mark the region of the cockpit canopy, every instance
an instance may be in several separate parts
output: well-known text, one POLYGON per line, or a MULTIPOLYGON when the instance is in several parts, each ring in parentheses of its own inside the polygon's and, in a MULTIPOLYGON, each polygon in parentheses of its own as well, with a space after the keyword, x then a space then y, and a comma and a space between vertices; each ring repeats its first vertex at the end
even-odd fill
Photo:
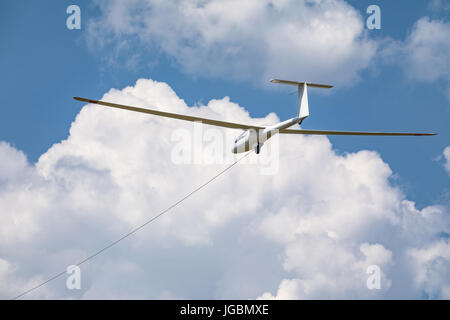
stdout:
POLYGON ((243 138, 246 137, 246 136, 248 132, 248 130, 247 130, 243 132, 235 139, 235 143, 236 143, 243 138))

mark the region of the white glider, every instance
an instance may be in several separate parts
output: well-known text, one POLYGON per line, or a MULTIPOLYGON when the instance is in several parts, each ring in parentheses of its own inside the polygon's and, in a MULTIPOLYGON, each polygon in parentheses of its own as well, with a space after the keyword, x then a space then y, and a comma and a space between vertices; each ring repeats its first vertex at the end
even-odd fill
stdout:
POLYGON ((278 133, 285 134, 333 135, 357 135, 380 136, 427 136, 436 135, 436 133, 414 133, 392 132, 368 132, 340 131, 291 129, 287 129, 296 124, 301 124, 305 118, 309 117, 309 111, 307 89, 308 87, 321 88, 332 88, 332 86, 321 84, 273 79, 269 82, 298 86, 298 109, 297 116, 277 124, 265 127, 221 121, 167 112, 124 105, 78 97, 74 97, 74 99, 85 102, 116 108, 166 117, 182 120, 198 122, 221 127, 246 130, 236 138, 232 150, 233 153, 240 153, 255 149, 256 153, 259 153, 263 144, 271 137, 278 133))

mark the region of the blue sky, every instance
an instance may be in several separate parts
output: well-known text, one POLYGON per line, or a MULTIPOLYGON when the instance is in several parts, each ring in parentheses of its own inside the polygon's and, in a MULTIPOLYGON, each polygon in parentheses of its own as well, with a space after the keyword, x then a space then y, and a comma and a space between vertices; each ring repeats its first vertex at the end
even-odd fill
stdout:
MULTIPOLYGON (((97 98, 111 87, 120 88, 134 83, 137 78, 145 77, 169 83, 176 92, 191 105, 197 102, 227 96, 249 110, 252 116, 262 116, 274 110, 282 120, 290 117, 295 107, 295 95, 287 95, 288 89, 282 92, 256 86, 248 82, 217 77, 187 76, 170 58, 160 53, 156 55, 158 63, 154 66, 138 65, 130 69, 119 62, 115 64, 105 62, 101 52, 94 52, 86 47, 84 22, 89 19, 94 19, 99 13, 98 8, 90 2, 77 1, 82 11, 82 30, 68 30, 64 24, 68 16, 65 11, 72 1, 45 1, 29 3, 22 1, 8 1, 2 3, 1 29, 3 46, 0 56, 2 96, 0 113, 0 140, 8 141, 25 152, 32 163, 53 144, 66 138, 72 121, 80 109, 80 104, 72 100, 73 95, 97 98)), ((362 71, 361 81, 347 88, 336 88, 332 94, 324 95, 316 91, 310 93, 311 116, 304 124, 305 128, 348 130, 361 130, 426 131, 439 132, 438 136, 430 138, 412 138, 329 137, 339 152, 351 152, 363 149, 376 150, 399 177, 394 183, 402 184, 407 195, 416 200, 419 206, 438 200, 448 202, 448 179, 440 163, 435 160, 449 142, 449 102, 441 92, 443 84, 438 82, 433 85, 407 81, 398 65, 385 65, 375 61, 372 68, 362 71)), ((430 10, 428 1, 377 1, 382 11, 382 29, 369 31, 369 36, 374 38, 387 37, 402 39, 410 32, 414 22, 424 15, 441 19, 448 18, 448 11, 437 12, 430 10)), ((365 8, 374 1, 350 1, 365 16, 365 8)), ((155 51, 145 52, 154 60, 155 51)), ((139 44, 129 50, 141 51, 139 44)))
MULTIPOLYGON (((445 170, 443 153, 449 142, 450 76, 448 62, 450 57, 449 45, 443 44, 436 31, 425 34, 430 38, 430 47, 437 48, 432 54, 432 64, 413 64, 424 56, 414 56, 415 52, 424 52, 419 30, 449 30, 449 7, 444 1, 402 1, 356 0, 353 1, 323 1, 337 10, 356 12, 359 16, 351 16, 347 19, 337 18, 329 23, 336 29, 329 32, 332 36, 344 35, 342 41, 329 38, 322 44, 321 39, 309 38, 311 43, 295 44, 295 35, 287 35, 294 40, 292 43, 280 39, 278 45, 314 50, 322 45, 330 51, 302 55, 297 64, 296 55, 280 55, 276 50, 266 56, 258 42, 261 38, 270 46, 271 21, 259 26, 262 34, 260 38, 242 26, 241 35, 215 38, 217 48, 204 44, 195 37, 177 38, 177 33, 199 26, 193 21, 176 21, 169 14, 160 18, 166 23, 167 30, 148 30, 141 25, 156 17, 144 10, 127 9, 118 5, 124 16, 115 20, 109 3, 121 3, 116 1, 4 1, 0 5, 0 31, 3 49, 0 51, 0 85, 3 93, 0 95, 0 140, 11 144, 13 148, 6 148, 0 143, 0 152, 6 154, 4 163, 20 163, 20 172, 38 168, 39 174, 45 176, 45 182, 36 182, 34 175, 11 179, 11 190, 16 187, 16 179, 21 181, 17 193, 27 190, 29 180, 38 186, 47 186, 48 178, 55 174, 58 188, 54 199, 55 211, 61 211, 82 226, 88 225, 71 210, 78 205, 78 199, 67 194, 65 184, 61 189, 58 184, 67 179, 70 186, 86 181, 86 185, 97 187, 96 176, 77 171, 98 155, 94 150, 84 150, 84 142, 88 149, 91 142, 96 142, 98 132, 105 134, 117 131, 118 142, 132 129, 135 118, 130 114, 123 125, 109 113, 104 120, 95 121, 102 111, 95 113, 85 108, 84 118, 74 122, 84 105, 72 99, 73 96, 99 99, 112 88, 120 90, 130 85, 131 96, 139 97, 148 88, 156 91, 148 93, 150 97, 165 101, 165 93, 160 93, 154 83, 144 82, 136 85, 138 78, 150 79, 167 83, 188 106, 207 104, 211 99, 219 99, 219 105, 235 110, 237 115, 241 110, 220 99, 229 95, 231 101, 248 110, 252 118, 262 118, 274 111, 281 120, 292 117, 296 108, 296 95, 289 95, 293 88, 267 83, 270 78, 283 78, 287 74, 291 79, 336 84, 330 93, 312 89, 309 92, 310 117, 301 126, 306 129, 350 130, 349 131, 411 131, 411 132, 436 132, 440 134, 432 137, 329 137, 333 151, 327 152, 324 157, 330 157, 330 166, 323 164, 324 172, 330 172, 330 185, 339 185, 339 179, 343 179, 342 189, 349 186, 349 194, 355 190, 355 204, 350 194, 348 207, 336 208, 336 211, 348 209, 351 218, 352 208, 361 206, 364 207, 353 217, 355 221, 368 212, 367 224, 359 228, 350 225, 348 239, 344 236, 338 247, 329 246, 328 238, 318 240, 324 252, 344 252, 350 246, 357 256, 376 257, 386 269, 393 271, 387 275, 393 280, 393 289, 385 297, 441 297, 432 285, 419 289, 419 296, 408 293, 407 286, 396 286, 395 283, 409 283, 410 264, 405 262, 409 253, 420 257, 424 245, 428 245, 433 248, 446 248, 438 239, 448 237, 448 210, 450 204, 449 172, 445 170), (361 205, 366 201, 359 199, 361 189, 352 189, 352 182, 361 180, 361 184, 371 190, 371 200, 382 197, 379 212, 387 211, 384 199, 393 194, 396 212, 420 212, 424 208, 424 214, 429 212, 444 212, 439 236, 414 239, 415 232, 427 223, 411 230, 411 239, 390 225, 382 228, 377 213, 373 219, 371 210, 361 205), (368 30, 352 22, 366 20, 366 9, 371 3, 381 7, 381 30, 368 30), (68 30, 66 24, 66 7, 76 3, 81 8, 81 30, 68 30), (340 167, 333 167, 334 163, 350 163, 353 158, 344 156, 354 153, 356 160, 352 172, 340 177, 340 167), (386 174, 381 163, 370 161, 378 157, 370 156, 360 150, 375 150, 394 174, 386 174), (245 50, 234 57, 244 57, 244 61, 228 60, 224 51, 240 46, 245 50), (366 172, 375 172, 389 181, 387 184, 374 178, 373 184, 364 180, 366 172), (68 138, 72 123, 74 146, 53 146, 68 138), (359 37, 345 45, 345 34, 348 19, 349 32, 354 32, 359 37), (30 163, 21 165, 22 158, 16 151, 22 151, 30 163), (63 199, 75 200, 76 206, 65 205, 63 199), (391 253, 397 266, 389 269, 391 253), (63 160, 76 154, 68 165, 63 160), (128 24, 128 14, 137 19, 128 24), (192 59, 183 59, 193 51, 192 59), (417 203, 411 207, 406 199, 417 203), (46 157, 39 164, 38 159, 43 155, 46 157), (180 40, 175 44, 165 40, 180 40), (327 63, 336 61, 339 67, 327 63), (271 65, 262 71, 258 67, 271 65), (59 171, 67 167, 74 171, 59 171), (399 189, 405 196, 397 196, 399 189), (358 171, 367 163, 366 170, 358 171)), ((308 268, 289 267, 290 248, 295 245, 276 233, 268 225, 282 225, 282 213, 278 222, 278 211, 282 199, 266 197, 264 184, 268 182, 257 175, 250 178, 260 182, 259 197, 254 197, 269 202, 267 212, 262 212, 255 221, 249 212, 265 211, 257 206, 255 210, 243 209, 237 220, 224 220, 224 230, 213 224, 212 228, 208 219, 199 218, 198 226, 186 218, 179 230, 177 225, 164 235, 146 235, 149 247, 131 244, 113 260, 123 264, 118 272, 126 272, 129 263, 119 259, 132 250, 147 249, 155 255, 155 261, 150 260, 154 258, 140 255, 136 263, 138 276, 149 263, 153 263, 160 258, 165 263, 171 260, 165 254, 166 250, 174 256, 182 256, 193 270, 199 267, 196 261, 205 253, 213 262, 218 251, 226 257, 226 262, 201 266, 208 275, 206 290, 192 282, 183 289, 178 281, 186 276, 186 271, 179 271, 180 279, 165 274, 161 278, 152 278, 162 292, 152 291, 150 296, 209 298, 211 297, 256 297, 271 291, 274 294, 282 292, 284 279, 308 279, 308 268), (265 232, 261 238, 252 238, 246 224, 260 227, 265 232), (167 241, 166 248, 151 247, 151 241, 167 241), (248 268, 237 265, 228 265, 229 261, 244 261, 248 268), (248 287, 237 295, 239 283, 248 283, 248 287), (217 247, 197 247, 198 243, 214 243, 217 247), (269 269, 254 272, 254 266, 267 265, 269 269), (235 283, 229 279, 243 272, 242 278, 235 283), (278 257, 283 254, 287 258, 281 267, 278 257), (191 226, 195 236, 182 233, 191 226), (236 253, 230 245, 239 247, 236 253)), ((110 219, 110 211, 103 212, 102 204, 86 201, 87 211, 80 210, 80 214, 87 212, 92 219, 91 234, 99 227, 98 239, 83 238, 85 242, 80 245, 70 236, 66 225, 56 227, 53 209, 37 220, 46 226, 61 230, 61 234, 44 241, 41 237, 36 242, 41 249, 47 246, 55 250, 52 262, 60 264, 79 259, 60 250, 59 244, 85 253, 108 239, 117 238, 117 230, 137 223, 137 218, 115 216, 117 219, 110 219), (59 242, 59 236, 69 237, 59 242)), ((148 144, 142 150, 125 145, 122 147, 131 153, 120 165, 114 163, 103 171, 115 173, 118 166, 119 177, 123 170, 129 170, 128 161, 148 159, 148 177, 179 172, 177 166, 156 173, 158 161, 166 156, 157 153, 159 146, 146 137, 148 144)), ((315 165, 307 162, 309 157, 298 150, 304 156, 297 158, 300 175, 294 178, 302 196, 305 183, 315 183, 315 180, 306 176, 309 172, 315 173, 320 181, 328 182, 319 165, 322 158, 315 158, 317 150, 324 148, 324 141, 299 138, 300 144, 294 142, 295 148, 302 148, 315 159, 315 165), (311 146, 302 145, 305 141, 311 142, 311 146)), ((17 278, 30 279, 36 272, 44 278, 48 275, 46 260, 33 265, 29 271, 30 261, 14 255, 22 242, 0 246, 0 268, 3 259, 23 267, 18 268, 17 278)), ((138 197, 133 203, 143 204, 134 210, 145 217, 156 207, 165 207, 171 198, 165 198, 167 193, 183 194, 183 181, 180 181, 179 189, 164 189, 152 192, 149 196, 155 204, 148 207, 146 201, 138 197)), ((85 297, 105 297, 110 292, 128 292, 130 297, 142 297, 133 295, 120 282, 109 281, 112 287, 102 292, 101 288, 108 281, 101 278, 85 297)), ((113 200, 102 197, 127 195, 127 189, 141 186, 129 182, 127 177, 119 183, 124 192, 116 194, 115 184, 99 197, 105 203, 113 200)), ((215 171, 209 167, 186 170, 186 176, 192 180, 199 178, 199 173, 215 171)), ((148 122, 142 132, 154 133, 152 130, 168 132, 160 123, 148 122)), ((224 182, 223 190, 230 190, 230 197, 238 202, 241 200, 232 197, 235 190, 246 192, 247 184, 234 187, 224 182)), ((195 212, 199 206, 214 206, 209 200, 195 202, 197 205, 187 205, 186 212, 195 212)), ((110 93, 109 96, 125 103, 127 98, 123 91, 110 93)), ((332 291, 319 291, 315 297, 343 297, 332 291)), ((285 194, 293 212, 302 205, 291 199, 292 193, 285 194)), ((320 207, 322 198, 311 195, 311 207, 320 207)), ((331 204, 342 195, 330 186, 331 204)), ((109 186, 109 178, 99 171, 98 182, 109 186)), ((280 180, 284 179, 287 186, 284 190, 294 190, 290 180, 281 173, 280 180)), ((276 33, 286 27, 281 20, 273 23, 276 33)), ((88 267, 101 274, 106 266, 100 264, 88 267)), ((140 288, 141 280, 135 280, 137 291, 149 294, 147 288, 140 288)), ((3 198, 1 166, 0 166, 0 209, 3 198)), ((105 154, 117 146, 105 141, 105 154)), ((120 159, 121 150, 116 148, 112 158, 120 159)), ((329 219, 324 217, 323 224, 336 220, 331 212, 329 219)), ((323 19, 320 9, 310 11, 323 19)), ((300 242, 308 243, 309 238, 294 238, 300 242)), ((176 274, 177 263, 168 263, 176 274)), ((449 266, 450 256, 447 248, 446 265, 449 266)), ((194 276, 202 282, 203 272, 194 276)), ((44 293, 40 297, 61 297, 44 293)), ((141 170, 139 161, 136 162, 136 171, 141 170)), ((356 296, 368 297, 357 290, 356 296)), ((162 274, 166 265, 158 265, 162 274)), ((438 274, 448 280, 445 271, 438 274)), ((330 239, 340 239, 331 232, 330 239)), ((7 226, 9 215, 1 225, 7 226)), ((306 1, 308 9, 314 1, 306 1)), ((9 292, 0 286, 0 293, 9 292)), ((298 17, 309 23, 308 17, 298 17)), ((207 29, 203 35, 206 39, 209 34, 207 29)), ((88 172, 97 173, 97 167, 88 172)), ((221 187, 214 192, 222 194, 221 187)), ((227 202, 233 212, 233 203, 227 202)), ((95 283, 91 274, 89 281, 95 283)), ((23 248, 32 248, 32 244, 23 248)))

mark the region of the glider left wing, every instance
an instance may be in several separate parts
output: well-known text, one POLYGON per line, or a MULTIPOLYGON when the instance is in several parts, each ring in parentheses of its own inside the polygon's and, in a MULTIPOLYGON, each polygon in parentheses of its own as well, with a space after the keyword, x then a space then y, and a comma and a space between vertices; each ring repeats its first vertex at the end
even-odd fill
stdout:
POLYGON ((161 111, 130 106, 112 103, 102 101, 83 98, 78 97, 74 97, 74 99, 79 101, 111 107, 116 108, 138 112, 156 115, 166 117, 182 120, 191 121, 196 122, 196 121, 211 125, 229 128, 246 130, 249 129, 264 129, 264 127, 243 124, 228 122, 197 117, 166 112, 161 111))

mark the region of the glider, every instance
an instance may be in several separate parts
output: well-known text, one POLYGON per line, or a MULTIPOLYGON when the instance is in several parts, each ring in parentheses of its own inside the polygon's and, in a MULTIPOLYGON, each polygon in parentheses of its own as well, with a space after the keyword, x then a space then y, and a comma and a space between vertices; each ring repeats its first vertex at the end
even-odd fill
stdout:
POLYGON ((300 124, 309 116, 308 95, 307 91, 308 87, 317 88, 331 88, 334 86, 314 83, 273 79, 269 82, 297 86, 298 92, 298 109, 297 116, 277 124, 265 127, 246 124, 242 124, 198 117, 179 114, 112 103, 108 102, 77 97, 73 98, 79 101, 111 107, 160 116, 182 120, 200 122, 205 124, 235 129, 241 129, 246 130, 236 138, 232 150, 233 153, 240 153, 255 149, 256 153, 259 153, 264 143, 271 137, 278 133, 283 134, 333 135, 355 135, 378 136, 427 136, 436 135, 436 133, 414 133, 392 132, 367 132, 345 131, 312 130, 300 129, 287 129, 296 124, 300 124))

